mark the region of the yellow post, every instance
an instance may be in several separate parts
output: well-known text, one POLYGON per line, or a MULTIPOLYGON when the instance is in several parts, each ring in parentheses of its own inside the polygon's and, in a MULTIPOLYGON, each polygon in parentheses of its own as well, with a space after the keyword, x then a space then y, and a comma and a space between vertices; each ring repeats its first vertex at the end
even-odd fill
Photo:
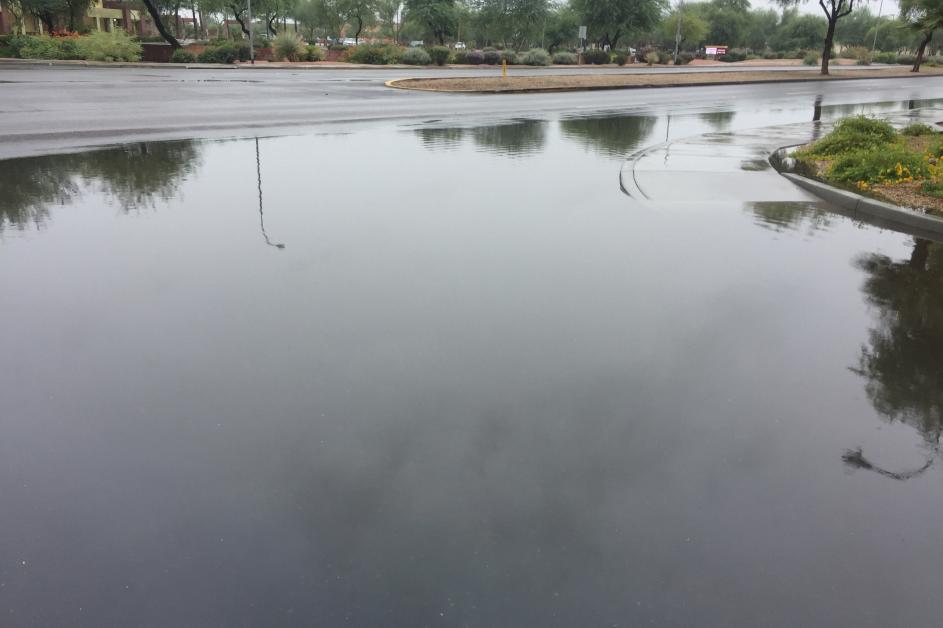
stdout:
POLYGON ((502 78, 506 78, 507 76, 507 62, 506 58, 502 58, 502 78))

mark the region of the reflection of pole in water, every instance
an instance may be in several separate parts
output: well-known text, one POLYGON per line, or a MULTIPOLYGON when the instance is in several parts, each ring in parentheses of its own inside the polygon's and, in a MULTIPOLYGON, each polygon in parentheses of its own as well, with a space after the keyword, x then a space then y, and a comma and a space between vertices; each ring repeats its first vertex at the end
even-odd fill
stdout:
POLYGON ((872 471, 889 478, 900 481, 905 481, 922 474, 932 466, 939 452, 938 448, 934 448, 933 454, 926 461, 922 466, 908 471, 894 472, 885 469, 876 465, 865 458, 860 447, 858 449, 852 450, 846 450, 842 457, 843 462, 851 469, 862 469, 872 471))
POLYGON ((284 249, 285 245, 281 243, 274 243, 270 241, 270 239, 265 230, 264 223, 263 204, 263 200, 261 179, 260 156, 258 139, 256 136, 255 140, 257 175, 259 202, 260 228, 266 244, 273 246, 279 249, 284 249))
POLYGON ((817 122, 821 120, 822 106, 822 95, 817 95, 815 99, 814 106, 814 111, 812 121, 817 122))

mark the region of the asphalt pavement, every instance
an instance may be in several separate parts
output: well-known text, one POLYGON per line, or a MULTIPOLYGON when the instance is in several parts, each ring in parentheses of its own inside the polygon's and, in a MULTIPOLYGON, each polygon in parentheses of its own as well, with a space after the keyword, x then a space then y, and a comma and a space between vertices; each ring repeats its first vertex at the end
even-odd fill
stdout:
MULTIPOLYGON (((396 90, 385 87, 383 81, 410 76, 441 76, 443 71, 416 69, 336 70, 244 69, 121 68, 0 64, 0 158, 64 151, 147 139, 214 138, 235 136, 289 134, 316 128, 338 130, 353 124, 390 120, 426 122, 433 120, 473 121, 560 113, 575 116, 600 111, 646 112, 735 110, 743 106, 793 106, 807 102, 810 110, 815 100, 834 103, 893 101, 943 97, 943 78, 865 79, 851 82, 732 85, 560 93, 485 95, 439 94, 396 90)), ((513 70, 517 74, 567 74, 579 70, 565 69, 513 70)), ((449 76, 495 74, 495 69, 451 71, 449 76)), ((643 68, 585 70, 606 73, 652 71, 643 68)), ((659 71, 680 71, 665 67, 659 71)))

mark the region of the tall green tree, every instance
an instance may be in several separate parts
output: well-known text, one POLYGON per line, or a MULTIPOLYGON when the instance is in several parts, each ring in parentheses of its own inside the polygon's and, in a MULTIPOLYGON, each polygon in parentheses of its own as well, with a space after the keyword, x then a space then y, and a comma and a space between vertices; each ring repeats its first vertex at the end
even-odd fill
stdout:
POLYGON ((650 31, 658 24, 667 6, 666 0, 573 0, 573 6, 581 17, 588 30, 588 37, 600 46, 616 47, 619 41, 627 35, 650 31))
POLYGON ((454 0, 406 0, 405 4, 407 19, 423 25, 437 43, 444 46, 446 38, 454 32, 456 20, 454 0))
MULTIPOLYGON (((817 0, 826 18, 827 24, 822 53, 821 74, 829 75, 829 62, 831 57, 836 28, 839 20, 850 15, 854 8, 855 0, 817 0)), ((794 6, 807 0, 776 0, 784 7, 794 6)))

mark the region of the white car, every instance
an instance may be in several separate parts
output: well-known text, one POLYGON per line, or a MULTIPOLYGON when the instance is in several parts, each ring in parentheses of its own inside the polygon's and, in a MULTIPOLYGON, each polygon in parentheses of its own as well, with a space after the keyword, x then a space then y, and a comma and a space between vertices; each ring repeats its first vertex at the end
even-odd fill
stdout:
POLYGON ((422 40, 414 40, 409 43, 410 47, 420 47, 424 46, 424 41, 422 40))
POLYGON ((346 46, 355 46, 357 45, 357 41, 353 38, 344 38, 342 43, 346 46))
POLYGON ((457 50, 465 50, 467 45, 463 42, 456 42, 454 45, 454 49, 457 50))

